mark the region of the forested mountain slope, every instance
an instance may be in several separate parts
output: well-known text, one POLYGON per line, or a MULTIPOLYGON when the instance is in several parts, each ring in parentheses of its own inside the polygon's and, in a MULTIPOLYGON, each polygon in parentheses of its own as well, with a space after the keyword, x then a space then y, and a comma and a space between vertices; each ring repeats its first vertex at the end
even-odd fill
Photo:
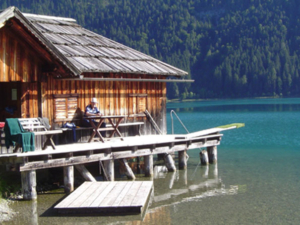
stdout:
POLYGON ((300 39, 300 4, 294 0, 162 0, 150 1, 146 0, 1 0, 0 7, 3 9, 9 6, 16 6, 23 12, 70 17, 77 19, 78 23, 87 28, 107 37, 146 53, 189 72, 191 77, 196 80, 194 84, 169 85, 168 94, 170 98, 183 97, 218 98, 225 97, 286 96, 297 96, 300 92, 300 53, 299 49, 300 39))

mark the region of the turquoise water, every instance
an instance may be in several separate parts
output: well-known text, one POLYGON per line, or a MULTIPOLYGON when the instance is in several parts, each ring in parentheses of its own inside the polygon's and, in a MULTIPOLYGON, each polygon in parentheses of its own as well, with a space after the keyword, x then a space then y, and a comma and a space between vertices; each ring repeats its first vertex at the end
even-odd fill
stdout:
MULTIPOLYGON (((162 166, 156 166, 154 181, 154 195, 147 211, 143 215, 131 216, 92 216, 79 217, 75 216, 66 217, 57 215, 52 208, 64 195, 63 194, 39 195, 37 204, 30 202, 18 202, 12 206, 15 210, 19 211, 13 222, 8 222, 3 224, 182 224, 300 224, 300 209, 300 173, 299 169, 300 153, 299 149, 300 105, 300 99, 266 99, 224 100, 177 103, 167 103, 167 113, 174 109, 190 132, 232 123, 246 123, 244 128, 225 131, 221 143, 218 147, 218 164, 205 167, 199 166, 199 149, 189 151, 188 170, 174 173, 164 173, 162 166)), ((186 133, 175 119, 174 126, 175 133, 186 133)), ((168 131, 171 132, 171 121, 168 113, 168 131)), ((141 175, 138 179, 144 179, 141 175)))

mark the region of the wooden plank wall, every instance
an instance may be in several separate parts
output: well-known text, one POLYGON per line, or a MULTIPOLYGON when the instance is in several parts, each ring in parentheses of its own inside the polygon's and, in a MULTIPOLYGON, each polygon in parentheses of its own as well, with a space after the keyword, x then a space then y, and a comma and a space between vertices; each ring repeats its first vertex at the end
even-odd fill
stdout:
MULTIPOLYGON (((146 117, 137 115, 138 111, 138 96, 130 96, 130 94, 147 94, 146 99, 146 108, 163 131, 166 131, 166 118, 165 114, 166 100, 166 83, 150 82, 128 82, 106 81, 76 81, 58 80, 54 79, 50 76, 48 76, 48 81, 41 84, 42 88, 42 110, 43 116, 48 117, 52 122, 54 115, 53 107, 54 103, 53 94, 78 94, 78 106, 83 112, 87 104, 89 104, 92 97, 96 97, 99 103, 97 106, 101 112, 107 115, 128 115, 127 122, 138 121, 143 121, 146 123, 145 128, 142 132, 144 134, 156 134, 152 127, 147 121, 146 117)), ((132 78, 137 76, 122 74, 123 78, 132 78)), ((121 75, 111 74, 108 76, 116 78, 121 76, 121 75)), ((141 75, 140 78, 154 78, 150 76, 141 75)), ((92 77, 96 77, 96 75, 89 75, 92 77)))
POLYGON ((0 29, 0 82, 12 82, 16 81, 27 82, 36 82, 38 79, 38 75, 40 70, 41 64, 38 58, 34 52, 24 44, 17 40, 14 36, 10 35, 10 31, 6 28, 0 29))
POLYGON ((17 107, 21 107, 20 113, 18 113, 20 117, 38 117, 38 77, 42 74, 41 71, 42 63, 37 55, 32 48, 26 45, 24 41, 21 41, 19 37, 15 36, 10 29, 5 27, 0 30, 0 82, 6 82, 8 88, 16 86, 13 82, 22 82, 19 86, 18 93, 18 99, 21 103, 17 107))

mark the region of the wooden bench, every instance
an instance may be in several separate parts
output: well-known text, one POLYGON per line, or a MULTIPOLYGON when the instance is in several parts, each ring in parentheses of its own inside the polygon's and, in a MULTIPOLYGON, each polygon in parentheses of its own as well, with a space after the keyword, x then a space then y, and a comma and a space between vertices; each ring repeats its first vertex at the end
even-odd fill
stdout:
POLYGON ((64 132, 61 130, 48 130, 44 124, 42 124, 38 118, 20 118, 18 119, 24 130, 32 132, 36 135, 42 135, 46 137, 47 138, 44 144, 42 149, 44 150, 48 145, 52 146, 53 149, 55 149, 55 145, 53 140, 52 138, 54 134, 58 134, 64 132))

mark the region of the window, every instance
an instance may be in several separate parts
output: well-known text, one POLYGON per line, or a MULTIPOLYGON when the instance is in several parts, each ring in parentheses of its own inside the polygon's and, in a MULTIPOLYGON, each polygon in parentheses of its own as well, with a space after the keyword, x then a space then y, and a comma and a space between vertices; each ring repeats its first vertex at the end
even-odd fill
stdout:
POLYGON ((77 117, 76 113, 78 106, 78 94, 56 94, 58 95, 54 95, 54 120, 55 122, 71 120, 75 118, 73 117, 77 117))

